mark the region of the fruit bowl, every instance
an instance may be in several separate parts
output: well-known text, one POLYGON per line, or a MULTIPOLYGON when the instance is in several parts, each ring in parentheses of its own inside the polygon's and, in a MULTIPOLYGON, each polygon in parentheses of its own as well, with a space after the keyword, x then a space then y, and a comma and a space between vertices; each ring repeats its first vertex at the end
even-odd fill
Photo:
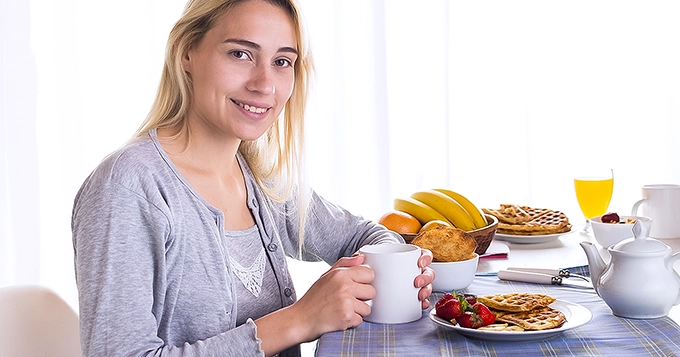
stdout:
MULTIPOLYGON (((632 229, 633 225, 632 223, 603 223, 601 219, 602 215, 591 219, 591 225, 593 230, 593 234, 597 243, 606 248, 619 242, 627 238, 633 237, 632 229)), ((620 216, 620 221, 625 222, 629 219, 639 220, 644 223, 648 230, 651 228, 652 222, 652 218, 641 216, 620 216)))
POLYGON ((435 278, 432 283, 433 291, 450 292, 453 290, 459 290, 467 288, 472 282, 475 276, 479 258, 479 254, 475 254, 474 258, 467 260, 456 262, 431 262, 430 267, 435 271, 435 278))
MULTIPOLYGON (((477 247, 475 253, 481 255, 485 253, 490 245, 495 235, 498 225, 498 220, 494 215, 484 214, 485 217, 488 223, 487 226, 467 232, 474 237, 477 242, 477 247)), ((402 234, 402 236, 407 243, 410 243, 418 234, 402 234)))

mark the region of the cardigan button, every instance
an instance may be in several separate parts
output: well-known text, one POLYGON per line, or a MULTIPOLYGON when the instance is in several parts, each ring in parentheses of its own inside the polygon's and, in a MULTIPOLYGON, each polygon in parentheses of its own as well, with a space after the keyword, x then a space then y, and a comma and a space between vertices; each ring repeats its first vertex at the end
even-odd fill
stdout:
POLYGON ((289 288, 285 288, 284 291, 284 295, 287 297, 291 297, 292 295, 292 290, 289 288))
POLYGON ((277 244, 273 243, 269 243, 267 247, 269 251, 273 252, 277 250, 278 247, 277 244))

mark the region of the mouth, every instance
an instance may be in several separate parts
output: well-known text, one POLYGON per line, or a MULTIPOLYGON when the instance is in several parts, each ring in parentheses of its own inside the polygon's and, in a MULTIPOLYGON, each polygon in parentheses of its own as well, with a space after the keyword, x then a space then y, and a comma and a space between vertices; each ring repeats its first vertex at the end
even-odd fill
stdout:
POLYGON ((235 100, 232 100, 232 102, 238 105, 247 111, 252 112, 250 113, 262 114, 270 110, 271 108, 272 107, 263 108, 254 106, 239 102, 235 100))

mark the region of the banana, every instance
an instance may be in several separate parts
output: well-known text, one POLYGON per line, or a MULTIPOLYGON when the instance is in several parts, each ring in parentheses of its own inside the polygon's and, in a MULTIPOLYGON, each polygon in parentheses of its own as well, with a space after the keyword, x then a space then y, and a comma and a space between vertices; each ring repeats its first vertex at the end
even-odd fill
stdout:
POLYGON ((441 214, 456 227, 466 231, 470 231, 475 229, 475 225, 471 217, 463 207, 455 200, 443 193, 432 190, 427 190, 425 191, 418 191, 411 195, 411 198, 422 202, 438 211, 441 214))
POLYGON ((432 220, 441 220, 450 223, 448 219, 431 207, 421 202, 411 198, 396 198, 394 201, 394 210, 401 211, 410 214, 420 221, 421 224, 425 224, 432 220))
POLYGON ((488 223, 484 215, 481 210, 477 207, 468 199, 459 193, 448 189, 440 189, 436 188, 433 190, 443 193, 457 201, 468 213, 472 219, 474 223, 476 228, 481 228, 486 227, 488 223))

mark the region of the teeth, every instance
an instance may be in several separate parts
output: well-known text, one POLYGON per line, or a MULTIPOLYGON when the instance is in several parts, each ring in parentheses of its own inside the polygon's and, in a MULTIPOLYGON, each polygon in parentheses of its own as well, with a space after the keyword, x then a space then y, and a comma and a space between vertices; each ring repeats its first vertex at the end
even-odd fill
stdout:
POLYGON ((265 108, 259 108, 245 104, 241 103, 237 103, 246 110, 251 112, 254 113, 260 113, 258 114, 264 113, 269 109, 265 108))

